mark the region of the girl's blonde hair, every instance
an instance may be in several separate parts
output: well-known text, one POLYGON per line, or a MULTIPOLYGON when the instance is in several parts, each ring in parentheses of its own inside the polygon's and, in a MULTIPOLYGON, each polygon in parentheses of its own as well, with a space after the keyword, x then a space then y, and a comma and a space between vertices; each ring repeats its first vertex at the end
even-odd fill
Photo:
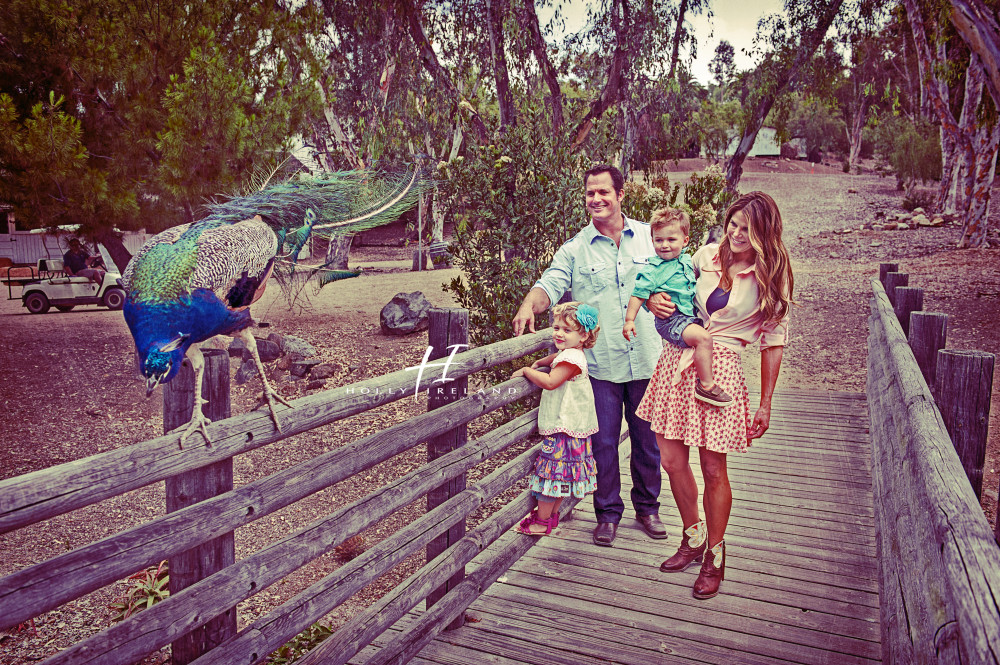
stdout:
POLYGON ((749 239, 755 254, 755 274, 760 290, 760 300, 759 311, 763 314, 765 322, 777 322, 785 316, 792 301, 794 282, 789 255, 782 239, 782 219, 776 203, 767 193, 756 191, 745 194, 732 203, 726 211, 724 221, 724 234, 719 246, 719 254, 722 270, 721 287, 728 292, 732 286, 732 279, 728 270, 735 260, 727 230, 731 217, 741 211, 747 221, 749 239))
POLYGON ((584 303, 577 301, 558 304, 551 309, 553 320, 560 319, 567 323, 570 327, 584 335, 582 342, 582 347, 586 349, 592 348, 595 344, 601 326, 595 326, 593 330, 586 331, 577 318, 577 309, 584 303))

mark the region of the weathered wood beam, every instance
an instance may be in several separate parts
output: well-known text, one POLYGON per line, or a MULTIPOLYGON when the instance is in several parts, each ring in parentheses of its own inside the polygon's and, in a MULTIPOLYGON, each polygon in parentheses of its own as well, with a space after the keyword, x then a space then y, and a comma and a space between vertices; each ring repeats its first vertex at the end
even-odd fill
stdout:
POLYGON ((445 480, 461 474, 515 442, 537 432, 537 411, 533 410, 470 444, 443 456, 397 479, 369 495, 265 548, 114 626, 74 645, 45 661, 45 665, 63 665, 82 663, 99 663, 103 665, 127 665, 196 628, 228 607, 258 593, 327 551, 335 545, 359 533, 387 515, 409 504, 445 480))
MULTIPOLYGON (((160 437, 108 452, 0 481, 0 533, 4 533, 123 493, 228 458, 414 394, 417 370, 404 369, 376 378, 306 396, 292 402, 294 409, 283 411, 283 432, 277 432, 267 410, 259 410, 209 425, 208 432, 213 442, 211 446, 189 444, 188 448, 179 451, 175 434, 160 437)), ((421 391, 447 373, 448 377, 459 378, 551 346, 551 331, 545 330, 458 354, 447 368, 427 366, 421 374, 421 391)))
MULTIPOLYGON (((193 665, 243 665, 254 660, 253 655, 272 652, 373 581, 484 504, 521 481, 530 471, 538 449, 538 444, 471 487, 466 489, 387 538, 246 628, 235 639, 223 645, 218 653, 208 655, 193 665)), ((496 529, 496 517, 479 526, 475 536, 465 537, 397 587, 389 596, 395 597, 405 589, 407 599, 413 601, 398 613, 402 616, 443 582, 454 576, 470 560, 504 531, 496 529), (481 535, 484 531, 492 536, 487 540, 481 535), (440 573, 431 576, 428 570, 440 573)), ((394 622, 385 623, 388 616, 380 612, 372 618, 373 606, 362 614, 374 619, 380 633, 394 622)), ((343 641, 345 625, 323 643, 337 644, 343 641)), ((523 502, 518 502, 521 516, 527 512, 527 493, 523 502)), ((369 642, 365 641, 354 649, 351 655, 369 642)), ((356 615, 349 624, 356 626, 359 619, 356 615)), ((322 663, 331 663, 329 657, 323 656, 322 663)), ((384 597, 376 606, 385 606, 384 597)))
MULTIPOLYGON (((446 626, 464 613, 469 606, 535 544, 536 539, 531 537, 512 537, 487 553, 474 572, 468 574, 466 579, 437 604, 365 662, 365 665, 406 665, 427 644, 443 631, 446 626)), ((523 512, 516 510, 520 505, 511 504, 497 515, 498 523, 510 526, 523 516, 523 512), (499 521, 502 513, 503 521, 499 521)), ((572 497, 565 500, 560 510, 561 515, 567 515, 579 501, 572 497)))
POLYGON ((0 628, 15 625, 161 560, 174 552, 186 550, 274 512, 302 498, 336 483, 404 451, 426 439, 540 390, 521 378, 499 384, 488 392, 474 394, 459 402, 419 416, 231 491, 14 573, 0 580, 0 628))
POLYGON ((878 537, 883 587, 892 603, 898 587, 904 614, 893 619, 883 612, 889 643, 882 641, 894 662, 995 662, 1000 649, 1000 551, 959 460, 941 418, 880 282, 872 279, 873 293, 869 348, 869 396, 875 458, 874 471, 880 498, 889 500, 876 502, 879 527, 878 537))

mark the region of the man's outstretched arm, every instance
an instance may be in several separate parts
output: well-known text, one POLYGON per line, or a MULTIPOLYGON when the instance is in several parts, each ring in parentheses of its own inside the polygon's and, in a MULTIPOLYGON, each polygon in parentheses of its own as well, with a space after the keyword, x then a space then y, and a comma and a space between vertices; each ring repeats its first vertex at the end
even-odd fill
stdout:
POLYGON ((535 315, 539 314, 547 310, 550 304, 549 298, 545 291, 538 287, 534 287, 529 292, 525 298, 513 320, 514 337, 519 336, 525 331, 525 327, 530 332, 535 332, 535 315))

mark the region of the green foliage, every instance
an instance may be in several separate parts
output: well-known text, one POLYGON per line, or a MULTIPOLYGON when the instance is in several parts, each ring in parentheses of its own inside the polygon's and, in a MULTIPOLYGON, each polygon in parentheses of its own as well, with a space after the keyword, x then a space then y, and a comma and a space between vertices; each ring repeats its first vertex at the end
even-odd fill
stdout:
POLYGON ((889 164, 896 175, 898 185, 910 195, 918 183, 941 178, 941 148, 938 128, 925 121, 919 120, 914 122, 901 116, 890 115, 880 118, 871 130, 876 150, 880 158, 889 164))
POLYGON ((333 629, 317 622, 297 635, 269 656, 265 662, 269 665, 288 665, 301 658, 333 634, 333 629))
POLYGON ((127 579, 127 588, 124 594, 115 599, 109 607, 117 612, 112 621, 121 621, 169 597, 169 585, 168 562, 164 559, 157 567, 138 572, 127 579))
POLYGON ((926 210, 930 210, 934 207, 937 197, 934 192, 919 190, 915 189, 904 197, 901 203, 901 207, 905 210, 912 211, 918 208, 922 208, 926 210))
POLYGON ((707 231, 709 227, 721 221, 726 209, 739 195, 738 191, 731 192, 726 189, 727 183, 726 176, 721 166, 713 164, 706 169, 703 175, 692 173, 691 178, 691 184, 686 186, 684 199, 686 204, 698 217, 698 222, 705 224, 696 236, 694 231, 696 220, 692 217, 692 237, 701 237, 701 232, 707 231))
POLYGON ((653 212, 658 209, 666 207, 675 207, 681 184, 675 184, 673 188, 669 188, 669 180, 662 178, 657 181, 666 185, 666 189, 653 185, 640 184, 633 181, 626 181, 624 188, 624 198, 622 204, 623 211, 628 216, 648 223, 653 212))
POLYGON ((843 119, 836 117, 834 107, 831 102, 810 96, 795 95, 787 123, 790 136, 804 139, 808 161, 817 163, 822 161, 824 153, 831 152, 847 153, 845 126, 843 119))
POLYGON ((734 128, 739 124, 741 110, 739 104, 734 101, 721 103, 707 98, 702 103, 701 108, 693 115, 693 122, 697 128, 699 143, 709 157, 715 161, 721 160, 732 138, 734 128))
POLYGON ((261 4, 250 0, 208 0, 198 3, 133 3, 122 0, 7 0, 0 15, 0 30, 5 46, 0 55, 5 100, 0 130, 0 199, 13 205, 18 224, 31 227, 81 223, 85 235, 99 235, 111 228, 158 230, 193 218, 206 197, 231 193, 257 165, 280 162, 307 115, 317 110, 314 69, 308 49, 296 52, 298 40, 313 31, 314 5, 261 4))

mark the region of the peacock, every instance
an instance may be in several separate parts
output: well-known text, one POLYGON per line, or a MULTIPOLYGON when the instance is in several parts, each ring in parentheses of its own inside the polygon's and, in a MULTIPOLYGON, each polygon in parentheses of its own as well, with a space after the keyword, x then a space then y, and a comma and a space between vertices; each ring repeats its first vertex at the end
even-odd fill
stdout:
POLYGON ((331 173, 315 176, 298 176, 285 182, 264 187, 251 194, 209 205, 209 215, 199 221, 170 228, 149 239, 132 258, 121 277, 127 296, 122 312, 136 345, 140 370, 146 380, 147 398, 160 383, 168 382, 176 376, 186 355, 195 373, 196 396, 192 419, 180 434, 179 447, 197 430, 210 442, 200 389, 205 366, 199 344, 221 334, 243 339, 263 381, 264 398, 277 431, 282 431, 274 401, 292 407, 269 386, 251 329, 255 325, 248 308, 261 297, 272 275, 289 289, 313 276, 318 286, 359 274, 355 271, 331 270, 325 265, 305 267, 297 263, 298 253, 311 236, 353 233, 392 221, 413 206, 432 181, 418 167, 401 177, 362 171, 331 173))

